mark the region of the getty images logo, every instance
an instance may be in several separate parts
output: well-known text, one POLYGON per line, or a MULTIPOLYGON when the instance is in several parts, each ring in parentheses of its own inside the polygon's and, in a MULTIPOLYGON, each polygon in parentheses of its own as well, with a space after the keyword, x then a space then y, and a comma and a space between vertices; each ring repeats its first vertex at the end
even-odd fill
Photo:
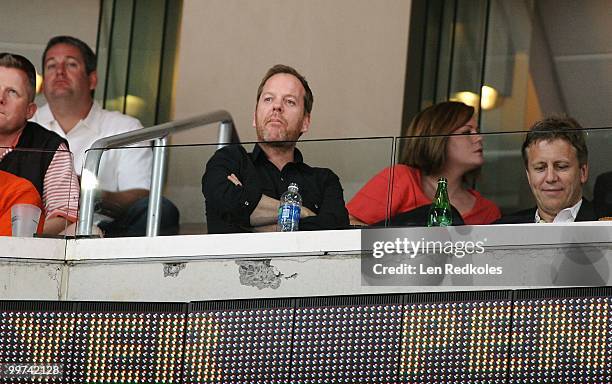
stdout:
POLYGON ((386 255, 405 255, 411 258, 415 258, 419 254, 423 255, 430 254, 450 254, 458 258, 461 258, 469 254, 480 254, 484 253, 484 245, 488 239, 485 238, 481 241, 458 241, 454 242, 450 241, 426 241, 423 237, 419 240, 415 241, 404 238, 397 238, 393 241, 374 241, 372 244, 373 258, 381 258, 386 255))

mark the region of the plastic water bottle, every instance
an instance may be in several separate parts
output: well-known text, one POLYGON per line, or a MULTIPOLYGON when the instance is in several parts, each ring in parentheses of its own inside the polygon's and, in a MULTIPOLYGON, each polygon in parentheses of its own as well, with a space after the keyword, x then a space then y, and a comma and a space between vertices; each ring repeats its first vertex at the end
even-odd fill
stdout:
POLYGON ((429 227, 434 226, 448 226, 452 225, 452 215, 451 206, 447 190, 447 179, 442 177, 438 181, 437 190, 429 212, 429 215, 427 224, 429 227))
POLYGON ((298 191, 299 189, 296 183, 291 183, 289 186, 287 191, 281 196, 278 214, 278 230, 282 232, 298 231, 301 209, 302 200, 298 191))

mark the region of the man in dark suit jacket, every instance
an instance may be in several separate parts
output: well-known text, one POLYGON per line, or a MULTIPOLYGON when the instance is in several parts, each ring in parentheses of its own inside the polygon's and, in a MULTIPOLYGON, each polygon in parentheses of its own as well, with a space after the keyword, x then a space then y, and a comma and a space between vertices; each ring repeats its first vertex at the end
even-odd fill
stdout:
POLYGON ((548 118, 534 124, 527 135, 522 147, 522 155, 529 184, 537 203, 537 207, 515 213, 501 218, 497 223, 521 223, 589 221, 597 219, 592 203, 582 197, 582 188, 588 178, 588 152, 581 126, 573 118, 548 118))
MULTIPOLYGON (((509 215, 505 215, 494 223, 499 224, 508 224, 531 223, 535 223, 535 214, 538 207, 534 207, 529 209, 523 210, 509 215)), ((592 221, 597 220, 598 215, 594 212, 593 204, 589 201, 583 198, 582 203, 574 220, 575 222, 592 221)))
POLYGON ((612 172, 607 172, 599 175, 596 179, 593 192, 593 203, 595 207, 595 212, 599 217, 608 216, 612 216, 612 172))

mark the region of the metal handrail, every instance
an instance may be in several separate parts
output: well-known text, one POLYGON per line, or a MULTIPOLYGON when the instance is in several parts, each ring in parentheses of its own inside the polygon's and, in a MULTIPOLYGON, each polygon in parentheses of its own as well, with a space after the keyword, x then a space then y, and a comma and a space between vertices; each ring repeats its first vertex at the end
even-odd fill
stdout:
POLYGON ((110 148, 121 147, 155 139, 153 155, 152 175, 147 222, 147 236, 156 236, 159 230, 161 198, 161 193, 165 172, 165 167, 167 151, 167 137, 172 134, 201 126, 219 122, 218 148, 233 142, 238 142, 238 136, 231 116, 227 111, 220 110, 182 120, 165 123, 129 132, 102 138, 94 142, 87 152, 81 179, 81 189, 79 209, 79 217, 76 236, 92 236, 92 231, 95 196, 97 185, 97 179, 102 153, 110 148))

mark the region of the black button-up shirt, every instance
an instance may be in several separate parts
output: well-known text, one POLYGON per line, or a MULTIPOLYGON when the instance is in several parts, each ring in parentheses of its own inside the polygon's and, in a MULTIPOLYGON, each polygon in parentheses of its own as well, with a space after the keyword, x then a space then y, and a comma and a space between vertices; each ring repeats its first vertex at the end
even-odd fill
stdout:
POLYGON ((202 190, 205 198, 208 233, 229 233, 250 231, 250 216, 257 206, 263 194, 278 200, 292 182, 297 184, 302 198, 302 205, 314 212, 315 216, 300 219, 300 230, 312 230, 339 229, 348 227, 349 221, 343 197, 343 192, 339 179, 330 169, 311 167, 304 163, 302 155, 298 149, 294 149, 294 162, 287 163, 281 171, 268 160, 264 151, 256 144, 252 153, 247 153, 243 146, 237 145, 227 146, 217 151, 208 162, 202 180, 202 190), (237 186, 226 178, 233 172, 243 185, 237 186))

